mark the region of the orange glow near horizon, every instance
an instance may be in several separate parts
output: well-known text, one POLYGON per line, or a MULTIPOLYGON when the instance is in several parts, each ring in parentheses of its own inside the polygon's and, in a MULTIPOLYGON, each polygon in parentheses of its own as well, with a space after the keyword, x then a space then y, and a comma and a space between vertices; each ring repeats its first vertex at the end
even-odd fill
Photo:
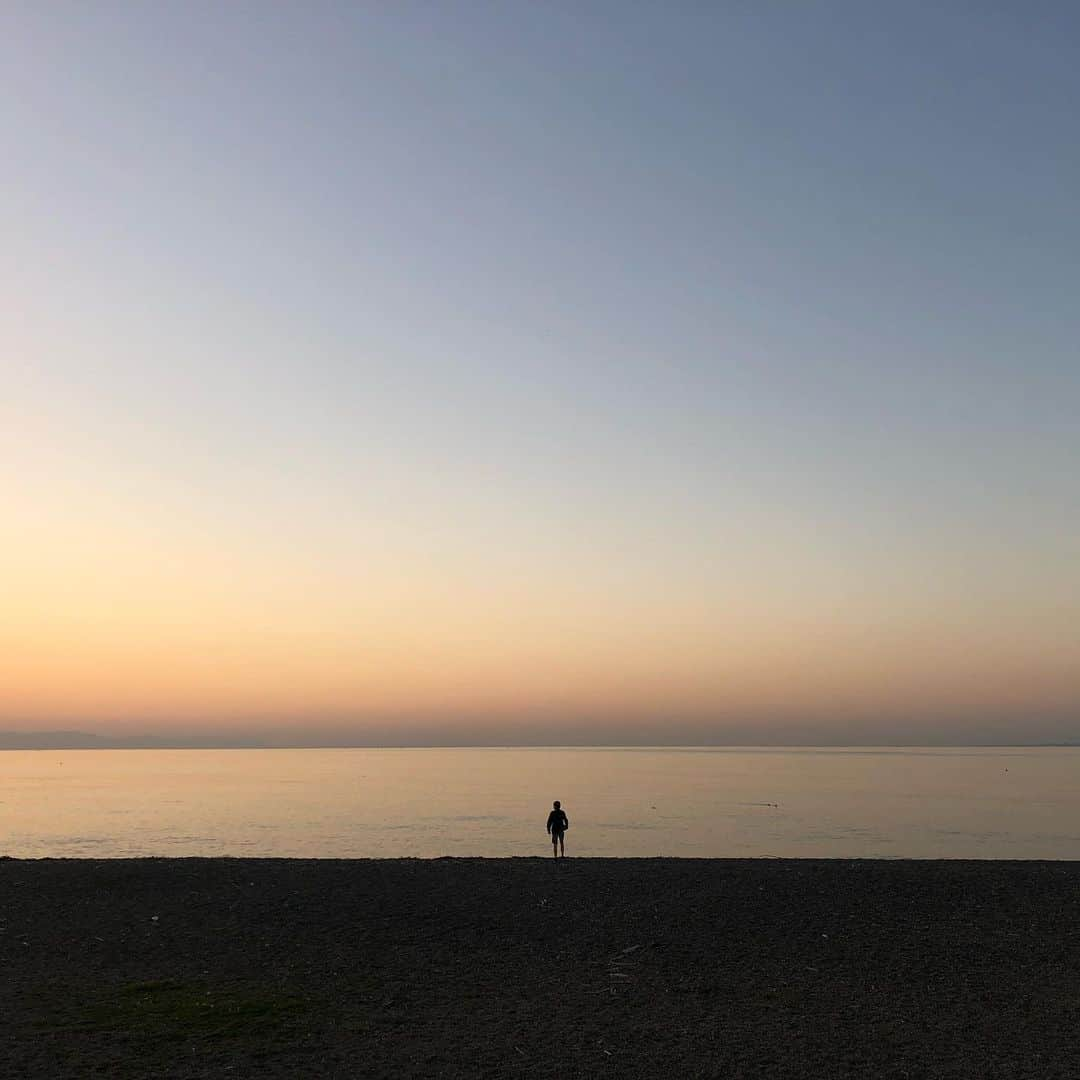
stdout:
POLYGON ((731 724, 750 725, 767 742, 774 727, 813 734, 822 720, 873 736, 875 714, 928 731, 936 717, 977 733, 980 716, 1067 710, 1080 700, 1080 653, 1060 610, 1025 611, 1026 619, 947 606, 948 594, 918 603, 878 591, 837 604, 837 580, 795 582, 770 552, 730 548, 723 568, 704 560, 658 574, 617 552, 561 549, 558 562, 542 550, 530 565, 470 551, 396 548, 382 540, 364 544, 356 524, 342 523, 358 543, 343 553, 340 533, 308 533, 306 552, 295 542, 173 517, 166 508, 141 516, 96 493, 93 500, 57 489, 34 502, 5 540, 5 565, 11 569, 0 634, 5 670, 0 719, 8 727, 72 725, 108 732, 270 731, 308 725, 363 735, 372 724, 453 734, 457 726, 512 739, 519 728, 573 732, 577 719, 614 742, 652 732, 661 740, 670 717, 707 737, 731 724))

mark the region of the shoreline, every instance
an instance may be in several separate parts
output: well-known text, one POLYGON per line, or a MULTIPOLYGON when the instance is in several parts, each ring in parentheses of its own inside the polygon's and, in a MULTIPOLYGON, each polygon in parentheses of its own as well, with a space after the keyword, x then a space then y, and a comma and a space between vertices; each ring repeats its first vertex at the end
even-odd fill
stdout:
MULTIPOLYGON (((212 855, 24 856, 0 854, 0 864, 72 864, 76 865, 169 863, 246 864, 339 864, 347 866, 410 863, 430 864, 451 863, 475 863, 486 865, 501 863, 551 863, 557 861, 550 855, 514 855, 510 856, 452 855, 419 856, 407 855, 343 857, 333 856, 212 855)), ((638 863, 726 865, 791 863, 795 865, 816 864, 836 864, 946 866, 970 864, 978 866, 1080 866, 1080 859, 1034 857, 1030 858, 957 857, 865 856, 696 856, 664 855, 646 856, 566 855, 566 862, 580 864, 633 864, 638 863)))
POLYGON ((0 859, 0 1002, 9 1032, 0 1077, 230 1077, 567 1076, 924 1077, 1036 1077, 1080 1075, 1080 1050, 1073 1035, 1080 990, 1080 862, 1044 860, 572 858, 447 858, 251 859, 247 858, 0 859))

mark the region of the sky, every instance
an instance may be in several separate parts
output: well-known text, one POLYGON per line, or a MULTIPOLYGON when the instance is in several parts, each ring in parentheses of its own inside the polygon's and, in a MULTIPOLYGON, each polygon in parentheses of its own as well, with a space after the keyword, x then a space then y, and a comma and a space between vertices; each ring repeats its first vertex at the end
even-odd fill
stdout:
POLYGON ((944 743, 1055 741, 1080 738, 1080 61, 1080 11, 1073 3, 316 3, 103 3, 5 3, 0 25, 0 728, 384 743, 944 743))

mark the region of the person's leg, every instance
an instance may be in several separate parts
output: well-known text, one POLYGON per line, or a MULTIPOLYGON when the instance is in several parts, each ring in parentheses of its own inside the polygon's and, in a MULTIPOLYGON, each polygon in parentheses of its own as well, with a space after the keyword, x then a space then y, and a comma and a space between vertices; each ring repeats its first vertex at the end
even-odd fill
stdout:
POLYGON ((565 857, 565 853, 564 834, 560 833, 559 838, 560 854, 561 852, 562 857, 565 857))
POLYGON ((558 837, 556 833, 552 833, 553 851, 553 857, 558 858, 558 837))

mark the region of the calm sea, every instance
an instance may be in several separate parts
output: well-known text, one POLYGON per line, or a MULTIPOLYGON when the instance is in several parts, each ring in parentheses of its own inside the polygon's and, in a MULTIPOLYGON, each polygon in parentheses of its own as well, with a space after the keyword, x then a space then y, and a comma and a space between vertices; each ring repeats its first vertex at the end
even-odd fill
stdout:
POLYGON ((29 857, 228 856, 351 857, 548 855, 544 824, 552 799, 560 798, 570 818, 567 854, 585 856, 1080 858, 1080 748, 815 749, 679 748, 431 749, 0 751, 0 854, 29 857))

